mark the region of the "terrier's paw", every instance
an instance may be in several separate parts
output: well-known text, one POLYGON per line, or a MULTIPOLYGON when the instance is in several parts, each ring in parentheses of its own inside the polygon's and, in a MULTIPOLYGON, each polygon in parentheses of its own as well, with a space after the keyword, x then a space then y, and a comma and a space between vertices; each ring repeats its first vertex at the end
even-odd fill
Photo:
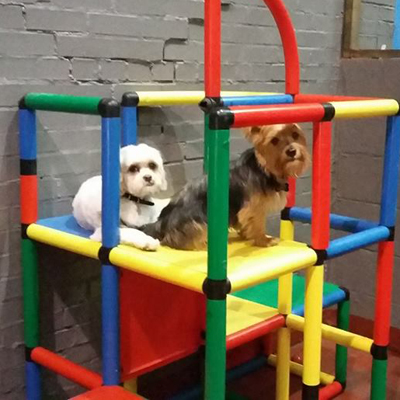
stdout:
POLYGON ((254 240, 254 245, 258 247, 271 247, 276 245, 279 243, 279 239, 270 236, 264 235, 259 237, 254 240))

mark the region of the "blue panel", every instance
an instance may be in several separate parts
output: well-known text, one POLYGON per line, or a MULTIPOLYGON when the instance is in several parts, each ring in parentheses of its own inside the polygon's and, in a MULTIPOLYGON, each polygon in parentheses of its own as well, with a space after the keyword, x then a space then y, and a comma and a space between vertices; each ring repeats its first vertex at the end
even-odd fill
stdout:
POLYGON ((103 246, 110 248, 115 247, 119 242, 120 205, 120 135, 121 129, 120 118, 102 118, 102 230, 103 246))
MULTIPOLYGON (((323 308, 326 308, 339 303, 345 299, 346 298, 346 294, 341 288, 336 291, 323 296, 323 308)), ((292 309, 292 313, 296 315, 303 316, 304 316, 304 305, 300 305, 292 309)))
POLYGON ((395 9, 394 28, 393 39, 393 43, 392 48, 396 50, 400 49, 400 0, 396 0, 395 9))
POLYGON ((26 160, 35 160, 37 157, 37 146, 36 123, 36 114, 34 110, 24 109, 20 109, 18 114, 19 122, 19 132, 20 154, 20 158, 26 160))
POLYGON ((369 229, 362 232, 355 233, 335 240, 331 241, 327 251, 328 258, 336 257, 350 252, 360 248, 365 247, 370 245, 387 239, 390 235, 390 230, 386 227, 380 226, 378 227, 369 229))
POLYGON ((137 144, 137 107, 122 107, 122 146, 126 146, 132 144, 137 144))
POLYGON ((26 382, 26 396, 27 400, 41 400, 41 392, 40 371, 40 367, 36 363, 32 362, 26 362, 25 366, 26 382))
MULTIPOLYGON (((337 230, 341 230, 349 232, 359 232, 375 227, 379 226, 379 224, 375 222, 371 221, 354 218, 336 214, 330 214, 330 227, 337 230)), ((307 223, 311 223, 311 209, 307 208, 293 207, 290 210, 289 215, 291 220, 307 223)))
POLYGON ((246 96, 224 97, 222 98, 223 106, 230 106, 251 105, 261 105, 284 104, 288 104, 293 103, 293 96, 289 95, 267 95, 265 96, 246 96))
POLYGON ((388 117, 387 122, 387 127, 384 160, 384 167, 382 183, 381 206, 380 221, 381 225, 392 227, 394 227, 396 223, 397 197, 399 173, 400 147, 400 119, 399 115, 394 117, 388 117))
POLYGON ((86 230, 80 227, 72 215, 65 215, 63 216, 55 217, 44 219, 38 220, 36 223, 39 225, 45 226, 56 230, 75 235, 82 237, 89 238, 93 231, 86 230))

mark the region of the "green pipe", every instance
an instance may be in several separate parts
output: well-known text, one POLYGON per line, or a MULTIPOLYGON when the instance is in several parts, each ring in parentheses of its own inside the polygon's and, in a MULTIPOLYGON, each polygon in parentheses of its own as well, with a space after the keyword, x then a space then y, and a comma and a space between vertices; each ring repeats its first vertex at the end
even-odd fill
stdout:
POLYGON ((386 389, 387 391, 387 360, 383 360, 373 359, 372 370, 371 388, 371 392, 370 399, 373 400, 385 400, 387 397, 386 389))
MULTIPOLYGON (((227 277, 227 253, 228 231, 229 187, 229 129, 217 130, 208 131, 209 136, 207 143, 209 157, 208 162, 208 268, 207 278, 211 280, 225 281, 227 277)), ((226 298, 219 300, 207 299, 206 357, 205 374, 205 400, 225 400, 226 349, 226 298)), ((206 133, 208 129, 208 122, 205 127, 206 133)))
POLYGON ((103 97, 78 96, 57 94, 41 93, 28 93, 24 98, 25 104, 27 108, 38 110, 52 111, 72 113, 89 114, 99 115, 98 107, 103 97))
MULTIPOLYGON (((347 376, 348 351, 346 346, 336 345, 335 375, 337 381, 344 386, 346 382, 347 376)), ((347 331, 349 330, 350 314, 350 302, 348 299, 338 303, 337 318, 337 327, 343 330, 347 331)))
POLYGON ((208 145, 208 139, 210 135, 209 122, 209 116, 206 112, 204 115, 204 125, 205 129, 204 140, 204 156, 203 169, 206 174, 208 171, 209 148, 208 145))
POLYGON ((23 275, 24 319, 24 335, 25 345, 29 348, 33 348, 39 346, 39 297, 38 274, 38 262, 36 245, 31 239, 22 239, 21 248, 21 258, 23 275))

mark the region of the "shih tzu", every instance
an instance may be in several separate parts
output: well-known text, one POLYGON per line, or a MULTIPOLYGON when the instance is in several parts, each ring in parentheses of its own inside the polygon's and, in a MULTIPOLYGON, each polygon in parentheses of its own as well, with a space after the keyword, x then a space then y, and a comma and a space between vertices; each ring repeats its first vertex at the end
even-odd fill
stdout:
MULTIPOLYGON (((134 246, 141 249, 150 250, 157 250, 160 241, 137 229, 142 226, 156 221, 163 207, 167 201, 154 199, 151 197, 167 189, 167 183, 161 155, 159 151, 145 144, 131 145, 121 148, 120 153, 121 174, 120 209, 120 242, 134 246)), ((96 241, 102 241, 101 228, 102 222, 101 218, 102 176, 96 176, 89 179, 82 184, 73 201, 73 214, 78 223, 82 228, 94 231, 90 238, 96 241)))
MULTIPOLYGON (((255 246, 267 247, 276 244, 276 240, 265 233, 266 216, 270 213, 277 212, 283 209, 286 203, 288 186, 287 182, 288 178, 300 176, 310 164, 310 158, 306 145, 306 138, 301 128, 295 124, 256 126, 244 130, 245 137, 250 140, 254 147, 244 152, 230 172, 229 203, 229 225, 238 231, 243 239, 252 241, 255 246)), ((203 177, 200 181, 186 185, 181 192, 174 196, 170 202, 162 211, 157 222, 143 227, 143 231, 155 238, 159 239, 163 245, 179 249, 196 250, 205 249, 207 242, 207 177, 203 177)))

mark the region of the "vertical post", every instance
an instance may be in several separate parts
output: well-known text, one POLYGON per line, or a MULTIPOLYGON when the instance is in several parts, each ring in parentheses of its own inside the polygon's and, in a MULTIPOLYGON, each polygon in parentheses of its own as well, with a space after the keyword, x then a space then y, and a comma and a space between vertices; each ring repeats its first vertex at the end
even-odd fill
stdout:
POLYGON ((204 283, 203 290, 207 297, 206 346, 205 383, 205 400, 225 400, 226 348, 226 295, 230 290, 230 285, 227 276, 227 256, 229 193, 229 125, 225 124, 218 112, 230 112, 225 110, 214 110, 209 118, 210 126, 208 145, 209 158, 208 187, 208 260, 207 278, 204 283))
MULTIPOLYGON (((109 254, 112 248, 118 245, 119 241, 120 201, 119 197, 120 189, 120 162, 119 158, 120 150, 120 139, 121 131, 119 102, 109 99, 103 99, 98 106, 102 117, 102 241, 102 252, 109 254)), ((109 263, 102 261, 102 353, 103 361, 102 368, 104 385, 116 385, 120 383, 119 369, 120 365, 119 356, 119 278, 118 269, 109 263)))
POLYGON ((392 48, 396 50, 400 49, 400 0, 396 0, 395 5, 395 13, 394 24, 393 43, 392 48))
POLYGON ((137 135, 138 117, 137 110, 138 112, 139 95, 135 92, 128 92, 123 95, 121 103, 122 119, 122 146, 125 146, 137 143, 137 135))
POLYGON ((392 285, 393 279, 394 245, 394 229, 396 222, 397 200, 397 191, 399 175, 400 151, 400 116, 395 116, 387 118, 387 124, 384 159, 381 200, 380 224, 386 226, 393 231, 393 235, 388 240, 379 244, 376 282, 375 315, 374 331, 373 335, 374 343, 371 351, 373 358, 371 389, 371 399, 375 400, 379 399, 382 400, 386 399, 387 366, 387 351, 389 343, 391 310, 392 285))
MULTIPOLYGON (((341 385, 343 389, 346 385, 347 375, 347 360, 348 352, 347 347, 340 345, 336 345, 335 373, 335 378, 341 385)), ((347 331, 349 330, 350 314, 350 300, 349 293, 346 288, 346 299, 341 302, 337 304, 337 327, 343 330, 347 331)))
POLYGON ((40 367, 32 361, 30 355, 32 350, 39 345, 39 294, 38 271, 38 261, 36 247, 35 243, 27 237, 26 230, 29 224, 36 222, 38 217, 37 148, 36 115, 35 111, 27 109, 23 98, 19 105, 20 156, 20 190, 21 212, 21 257, 23 281, 24 313, 24 337, 26 353, 26 367, 25 365, 27 399, 32 400, 39 400, 41 396, 40 373, 40 367))
POLYGON ((330 183, 331 133, 332 123, 327 121, 314 123, 313 142, 312 200, 312 210, 311 243, 319 258, 316 265, 307 269, 306 276, 305 311, 304 344, 304 363, 302 400, 313 400, 318 398, 320 378, 322 327, 323 282, 325 251, 329 244, 330 214, 330 183))
POLYGON ((205 11, 204 40, 205 62, 205 96, 210 97, 219 98, 221 89, 221 0, 205 0, 205 11))

